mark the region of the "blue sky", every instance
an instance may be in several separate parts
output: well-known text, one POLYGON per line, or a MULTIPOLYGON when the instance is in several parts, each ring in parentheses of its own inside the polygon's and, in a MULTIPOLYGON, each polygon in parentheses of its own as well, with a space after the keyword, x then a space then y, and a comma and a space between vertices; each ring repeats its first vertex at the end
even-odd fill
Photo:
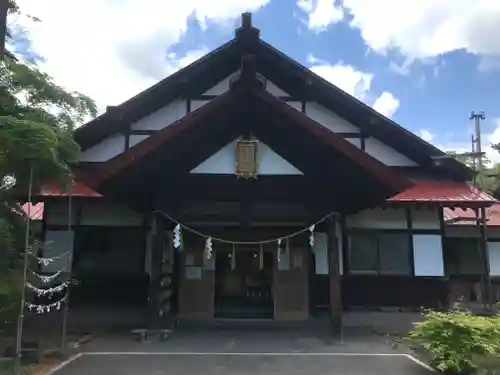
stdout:
MULTIPOLYGON (((73 0, 70 7, 64 0, 18 0, 22 9, 42 19, 41 23, 34 24, 27 20, 21 20, 32 43, 32 51, 45 59, 40 65, 62 85, 88 94, 101 105, 117 104, 206 53, 232 37, 242 11, 253 11, 253 23, 261 29, 261 37, 287 54, 412 131, 442 148, 464 149, 469 146, 472 125, 468 118, 470 110, 485 111, 487 118, 483 125, 485 143, 500 142, 500 37, 500 2, 492 0, 443 0, 438 4, 430 0, 412 1, 380 0, 376 2, 365 0, 345 0, 338 2, 327 0, 223 0, 186 0, 174 7, 151 0, 102 0, 102 4, 89 10, 84 0, 73 0)), ((496 154, 488 150, 490 158, 497 159, 496 154)))

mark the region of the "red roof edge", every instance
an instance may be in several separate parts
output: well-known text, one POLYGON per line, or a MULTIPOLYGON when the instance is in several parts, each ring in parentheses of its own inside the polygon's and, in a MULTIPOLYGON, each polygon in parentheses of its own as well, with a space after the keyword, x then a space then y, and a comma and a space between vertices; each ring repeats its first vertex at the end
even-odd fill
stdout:
POLYGON ((467 182, 447 181, 423 180, 415 180, 414 185, 388 199, 387 202, 414 203, 438 203, 446 206, 456 206, 471 207, 490 206, 496 203, 497 200, 485 192, 478 188, 473 186, 467 182))
POLYGON ((43 197, 48 197, 57 196, 61 197, 65 196, 93 198, 98 198, 103 196, 82 182, 78 181, 74 181, 71 187, 64 191, 59 184, 53 183, 46 183, 41 186, 39 192, 36 196, 43 197))

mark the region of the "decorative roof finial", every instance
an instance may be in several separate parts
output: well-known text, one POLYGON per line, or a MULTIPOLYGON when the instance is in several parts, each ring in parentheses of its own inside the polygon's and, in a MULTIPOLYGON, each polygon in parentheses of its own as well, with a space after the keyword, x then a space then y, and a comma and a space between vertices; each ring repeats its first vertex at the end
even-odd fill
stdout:
POLYGON ((252 28, 252 13, 248 12, 244 12, 246 13, 242 13, 241 17, 242 25, 241 27, 245 29, 250 28, 252 28))
POLYGON ((259 39, 259 33, 260 35, 259 29, 255 28, 252 24, 252 13, 246 12, 241 14, 241 26, 235 30, 235 37, 238 39, 242 38, 249 40, 254 40, 259 39))

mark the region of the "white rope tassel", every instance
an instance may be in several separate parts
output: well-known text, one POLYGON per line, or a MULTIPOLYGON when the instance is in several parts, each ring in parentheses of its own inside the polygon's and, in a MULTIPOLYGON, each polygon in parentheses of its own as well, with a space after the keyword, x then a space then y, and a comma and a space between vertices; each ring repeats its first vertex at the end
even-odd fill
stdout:
POLYGON ((309 227, 310 234, 309 238, 309 242, 311 249, 314 245, 314 234, 315 226, 314 224, 309 227))
POLYGON ((208 237, 206 240, 205 245, 206 259, 211 259, 212 255, 212 237, 208 237))
POLYGON ((282 240, 281 238, 277 240, 277 262, 280 263, 281 257, 281 248, 282 240))
POLYGON ((66 300, 67 296, 62 297, 60 300, 48 305, 43 305, 33 304, 26 302, 25 305, 28 309, 30 311, 31 311, 35 310, 37 314, 41 314, 47 312, 47 313, 52 312, 50 311, 54 309, 56 310, 60 310, 63 302, 66 300))
POLYGON ((34 253, 30 252, 30 255, 34 257, 40 265, 47 266, 53 262, 66 256, 70 254, 70 252, 67 252, 58 256, 48 258, 40 257, 36 256, 34 253))
POLYGON ((174 248, 179 249, 181 246, 181 242, 182 230, 180 224, 177 224, 174 229, 173 232, 174 236, 173 238, 173 242, 174 248))
POLYGON ((42 284, 48 284, 50 283, 59 277, 66 268, 68 268, 68 265, 65 266, 55 273, 49 276, 42 275, 30 269, 27 270, 31 271, 29 272, 39 279, 42 284))
POLYGON ((50 288, 46 289, 42 289, 38 288, 32 284, 30 283, 26 283, 26 287, 34 292, 38 297, 43 296, 47 296, 50 298, 52 298, 54 294, 61 292, 69 286, 69 282, 63 282, 63 283, 57 286, 50 288))
MULTIPOLYGON (((168 214, 160 210, 156 210, 152 212, 154 213, 161 214, 172 222, 177 224, 174 230, 174 234, 176 233, 180 234, 177 236, 173 235, 175 240, 173 245, 177 248, 183 246, 182 241, 182 231, 186 231, 194 234, 204 238, 211 237, 211 239, 220 243, 232 244, 241 245, 250 245, 269 244, 274 243, 280 238, 273 238, 257 241, 235 241, 218 237, 212 236, 206 233, 201 232, 195 229, 180 223, 174 218, 168 214)), ((282 239, 290 239, 306 232, 315 226, 321 223, 333 215, 339 215, 335 212, 331 212, 323 217, 319 220, 313 225, 302 229, 296 232, 280 237, 282 239)))

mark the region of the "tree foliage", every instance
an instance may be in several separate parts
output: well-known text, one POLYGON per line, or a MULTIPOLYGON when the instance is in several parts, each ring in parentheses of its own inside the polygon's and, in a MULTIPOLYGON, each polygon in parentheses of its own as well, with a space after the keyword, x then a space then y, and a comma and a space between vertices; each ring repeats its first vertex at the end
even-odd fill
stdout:
MULTIPOLYGON (((76 161, 79 149, 73 138, 73 131, 75 127, 96 115, 96 105, 90 98, 80 93, 67 90, 57 84, 32 61, 24 56, 15 56, 11 53, 6 53, 0 64, 0 306, 5 307, 19 264, 19 253, 22 249, 24 232, 23 225, 24 219, 18 198, 20 193, 27 194, 30 170, 33 171, 35 192, 41 182, 48 181, 60 182, 63 186, 72 180, 71 167, 76 161)), ((13 2, 11 12, 19 11, 13 2)), ((10 40, 10 45, 15 45, 16 40, 10 40)), ((8 40, 11 34, 7 33, 8 40)))
MULTIPOLYGON (((488 362, 496 367, 498 362, 493 363, 489 358, 498 358, 500 354, 500 316, 487 317, 483 316, 475 316, 468 312, 459 311, 443 312, 436 312, 430 311, 425 316, 424 321, 415 324, 415 329, 408 335, 412 341, 423 348, 431 357, 431 364, 441 371, 450 373, 463 374, 470 374, 478 370, 485 370, 484 366, 488 362)), ((497 366, 496 370, 500 370, 497 366)))
MULTIPOLYGON (((456 160, 466 165, 476 171, 475 174, 474 181, 470 182, 480 183, 481 187, 496 198, 500 200, 500 164, 495 164, 491 165, 490 161, 485 157, 483 157, 483 169, 480 171, 477 170, 477 165, 475 165, 471 157, 460 154, 455 151, 446 152, 456 160)), ((500 148, 496 148, 493 146, 496 150, 500 150, 500 148)))

